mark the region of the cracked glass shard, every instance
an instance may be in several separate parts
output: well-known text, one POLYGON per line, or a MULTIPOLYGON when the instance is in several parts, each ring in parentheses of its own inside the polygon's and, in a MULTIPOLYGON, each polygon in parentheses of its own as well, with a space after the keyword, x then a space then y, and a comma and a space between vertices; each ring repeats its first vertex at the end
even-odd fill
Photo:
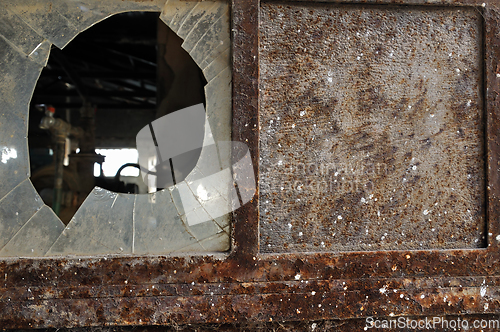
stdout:
POLYGON ((45 67, 47 64, 49 58, 50 52, 52 45, 48 40, 45 40, 42 42, 33 49, 30 54, 29 52, 29 58, 39 64, 45 67))
POLYGON ((199 177, 192 176, 184 182, 178 184, 170 190, 174 203, 180 214, 189 226, 196 225, 211 220, 221 227, 225 227, 227 223, 226 219, 215 220, 228 214, 249 201, 255 193, 256 186, 251 158, 248 148, 245 144, 237 142, 218 142, 220 143, 207 147, 203 148, 209 151, 214 151, 210 154, 215 161, 214 166, 210 169, 215 173, 211 174, 207 171, 203 173, 197 169, 194 173, 199 177), (223 165, 216 159, 218 148, 231 151, 233 158, 231 166, 219 170, 223 165))
POLYGON ((3 248, 30 218, 42 208, 43 203, 30 181, 26 179, 13 189, 13 190, 0 200, 0 248, 3 248))
POLYGON ((198 242, 196 242, 192 244, 179 249, 174 251, 175 253, 194 252, 206 252, 206 249, 198 242))
MULTIPOLYGON (((207 67, 210 63, 222 53, 225 51, 230 48, 230 40, 229 33, 226 39, 221 39, 213 49, 209 52, 207 52, 207 54, 205 58, 199 62, 200 66, 203 69, 207 67)), ((204 53, 200 55, 204 55, 206 53, 204 53)))
POLYGON ((44 37, 43 37, 37 33, 15 14, 9 10, 5 3, 1 3, 0 6, 0 34, 13 45, 26 55, 29 55, 38 45, 44 41, 44 37))
MULTIPOLYGON (((26 139, 27 131, 27 125, 28 103, 35 83, 41 70, 41 66, 29 60, 24 56, 0 38, 0 62, 3 64, 0 67, 0 76, 2 79, 0 82, 0 90, 2 93, 0 97, 0 179, 0 198, 29 176, 29 171, 28 148, 26 139)), ((27 197, 28 200, 34 197, 27 197)))
POLYGON ((197 4, 186 17, 181 24, 176 34, 184 40, 190 32, 203 17, 207 12, 211 12, 213 9, 218 7, 217 2, 207 1, 197 2, 197 4))
POLYGON ((2 79, 0 82, 0 88, 2 98, 15 108, 12 110, 25 121, 28 113, 28 107, 35 84, 43 67, 31 60, 7 43, 4 39, 0 38, 0 62, 3 66, 0 66, 0 76, 2 79))
POLYGON ((171 196, 168 190, 164 190, 148 195, 137 195, 133 214, 134 230, 134 254, 168 253, 176 251, 196 243, 196 239, 182 221, 174 204, 171 196))
POLYGON ((174 0, 168 0, 165 5, 160 16, 160 17, 173 31, 177 33, 182 24, 197 4, 197 2, 193 2, 174 0))
POLYGON ((162 117, 154 121, 149 125, 140 130, 136 138, 139 155, 139 162, 141 169, 146 171, 141 172, 144 182, 151 188, 165 188, 183 180, 195 166, 200 153, 199 149, 202 147, 205 134, 203 130, 190 130, 193 128, 204 128, 206 115, 202 104, 198 104, 181 110, 162 117))
POLYGON ((185 50, 189 52, 203 37, 215 23, 213 22, 218 22, 228 9, 228 5, 224 3, 217 3, 216 1, 215 5, 208 9, 191 30, 186 36, 182 45, 185 50))
POLYGON ((43 37, 47 39, 52 43, 60 48, 62 48, 74 38, 79 32, 75 26, 68 21, 69 20, 55 10, 50 10, 49 5, 45 2, 34 0, 4 0, 4 4, 14 13, 18 16, 36 32, 43 37))
POLYGON ((47 253, 48 256, 57 255, 82 254, 82 253, 89 254, 132 253, 133 249, 133 213, 135 197, 134 195, 116 193, 97 187, 89 194, 89 195, 65 229, 47 253))
POLYGON ((209 81, 211 80, 224 70, 229 67, 230 61, 230 49, 228 48, 223 52, 215 59, 208 65, 203 69, 203 71, 205 78, 209 81))
POLYGON ((166 0, 158 0, 139 3, 137 2, 130 2, 119 0, 108 0, 104 1, 98 0, 76 0, 72 1, 62 0, 53 1, 52 8, 67 19, 80 32, 110 16, 119 12, 134 11, 160 11, 166 0))
POLYGON ((0 189, 0 199, 6 195, 10 191, 29 176, 29 171, 28 148, 25 139, 25 135, 26 125, 22 117, 12 112, 12 105, 0 99, 0 189))
MULTIPOLYGON (((213 135, 215 141, 229 141, 231 136, 231 124, 232 118, 230 112, 226 112, 227 109, 231 109, 231 86, 227 84, 231 79, 231 72, 230 68, 226 68, 208 83, 205 87, 205 94, 212 97, 207 100, 207 105, 206 110, 208 119, 213 135)), ((223 151, 222 155, 228 158, 229 156, 228 151, 223 151)))
POLYGON ((229 240, 230 240, 228 232, 224 231, 217 234, 201 241, 200 244, 206 252, 218 252, 225 251, 229 250, 229 240))
POLYGON ((185 49, 189 50, 189 53, 194 60, 204 69, 203 59, 204 61, 208 55, 212 54, 210 58, 212 59, 217 57, 218 53, 213 51, 222 45, 225 49, 229 47, 229 42, 225 41, 229 36, 229 28, 230 24, 229 19, 229 9, 228 5, 223 15, 216 21, 215 21, 197 43, 190 48, 190 44, 185 45, 185 49))
POLYGON ((24 225, 0 251, 0 256, 7 257, 14 257, 18 256, 25 257, 43 257, 62 232, 64 228, 64 225, 51 209, 47 206, 44 206, 28 221, 24 225))

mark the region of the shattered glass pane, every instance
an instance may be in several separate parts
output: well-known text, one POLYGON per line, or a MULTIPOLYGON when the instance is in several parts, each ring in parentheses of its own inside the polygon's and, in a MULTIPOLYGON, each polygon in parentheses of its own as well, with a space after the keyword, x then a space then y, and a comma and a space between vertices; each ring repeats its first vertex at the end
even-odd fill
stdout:
MULTIPOLYGON (((252 197, 255 190, 255 180, 247 146, 231 141, 231 77, 229 43, 229 5, 225 2, 166 1, 162 0, 143 2, 116 0, 101 1, 95 0, 53 0, 49 11, 46 3, 33 0, 5 0, 0 5, 0 76, 0 179, 0 257, 32 257, 64 255, 127 254, 160 254, 184 252, 228 251, 230 243, 229 214, 252 197), (140 159, 141 171, 150 172, 144 176, 146 182, 164 175, 171 184, 158 192, 142 195, 118 194, 96 186, 66 227, 49 207, 45 206, 30 182, 27 142, 27 126, 28 104, 42 67, 46 65, 52 44, 60 48, 64 47, 79 33, 113 14, 127 11, 162 11, 160 18, 185 40, 183 45, 203 71, 208 83, 205 88, 207 105, 201 112, 189 114, 189 122, 179 126, 176 137, 182 136, 184 129, 196 122, 206 129, 202 132, 197 132, 191 144, 184 145, 182 151, 165 141, 160 145, 154 143, 156 139, 163 136, 165 124, 161 118, 137 136, 137 146, 141 156, 150 156, 140 159), (185 153, 194 153, 198 158, 188 173, 159 166, 159 161, 169 161, 180 169, 189 157, 185 153)), ((189 133, 182 142, 186 143, 193 133, 189 133)))
POLYGON ((43 202, 36 192, 30 181, 26 179, 0 200, 0 248, 7 244, 25 224, 27 222, 42 208, 43 202))
POLYGON ((54 242, 62 232, 64 228, 64 225, 51 208, 44 206, 30 219, 23 226, 0 251, 0 256, 29 257, 39 257, 45 255, 54 242))

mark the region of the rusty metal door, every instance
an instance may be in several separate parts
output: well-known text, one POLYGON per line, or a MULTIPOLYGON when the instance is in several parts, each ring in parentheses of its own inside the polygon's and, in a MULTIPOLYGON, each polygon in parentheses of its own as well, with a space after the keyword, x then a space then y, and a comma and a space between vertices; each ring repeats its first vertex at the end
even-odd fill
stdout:
POLYGON ((500 177, 499 121, 500 65, 500 10, 496 1, 394 1, 292 2, 282 1, 236 0, 232 2, 232 137, 249 146, 259 190, 254 199, 234 212, 231 221, 231 247, 228 252, 172 255, 21 258, 1 260, 0 325, 5 328, 25 328, 123 325, 216 324, 260 321, 267 328, 316 328, 310 324, 276 322, 338 320, 348 329, 366 327, 367 318, 454 316, 486 317, 499 311, 500 177))

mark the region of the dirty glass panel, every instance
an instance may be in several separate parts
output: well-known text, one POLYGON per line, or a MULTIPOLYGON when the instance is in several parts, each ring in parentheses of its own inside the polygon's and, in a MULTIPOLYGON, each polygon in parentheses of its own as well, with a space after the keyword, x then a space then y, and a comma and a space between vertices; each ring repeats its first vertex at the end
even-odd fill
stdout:
POLYGON ((12 238, 0 251, 0 256, 7 257, 11 256, 14 257, 43 257, 64 229, 64 225, 61 221, 49 207, 43 206, 12 238))
POLYGON ((227 141, 230 139, 231 127, 231 113, 225 110, 231 109, 231 86, 227 83, 231 81, 231 72, 230 68, 226 68, 210 81, 209 81, 205 87, 205 92, 207 96, 211 96, 207 100, 206 110, 208 119, 213 135, 215 141, 227 141))
POLYGON ((2 78, 0 82, 0 88, 2 92, 2 98, 8 103, 14 107, 13 111, 24 121, 26 116, 29 102, 37 79, 43 67, 34 62, 7 43, 4 39, 0 38, 0 60, 2 64, 0 68, 0 74, 2 78))
POLYGON ((230 49, 228 48, 223 52, 206 67, 205 67, 203 71, 205 78, 209 81, 216 76, 221 72, 228 67, 228 63, 230 62, 230 49))
POLYGON ((111 192, 102 188, 96 187, 89 195, 65 229, 47 253, 47 256, 58 255, 81 254, 87 254, 132 253, 133 243, 133 212, 135 199, 135 195, 121 194, 111 192))
MULTIPOLYGON (((217 46, 210 52, 208 54, 201 62, 200 66, 201 68, 205 68, 216 58, 221 54, 227 50, 230 49, 230 38, 226 38, 228 39, 220 40, 217 46)), ((203 55, 205 54, 201 54, 199 55, 203 55)))
MULTIPOLYGON (((182 26, 185 20, 189 18, 194 9, 198 4, 198 2, 186 2, 174 0, 168 0, 165 5, 160 16, 161 20, 174 32, 178 34, 179 30, 182 26)), ((213 5, 213 1, 209 3, 213 5)))
POLYGON ((220 8, 218 2, 206 1, 201 2, 198 1, 196 5, 186 17, 181 24, 176 34, 183 39, 186 39, 186 36, 191 32, 198 22, 202 20, 206 14, 212 15, 213 12, 220 8))
POLYGON ((53 9, 66 18, 80 32, 86 29, 96 23, 116 13, 130 11, 160 11, 166 0, 159 0, 144 2, 134 2, 118 0, 108 0, 104 1, 98 0, 82 0, 74 1, 58 0, 53 2, 53 9))
POLYGON ((37 45, 29 55, 29 58, 33 61, 37 63, 42 66, 46 66, 48 61, 49 56, 52 45, 48 40, 44 40, 44 41, 37 45))
POLYGON ((476 248, 484 245, 485 220, 484 137, 482 88, 482 59, 481 14, 474 9, 403 7, 369 7, 326 4, 303 4, 283 5, 265 3, 261 8, 262 19, 260 49, 261 87, 260 126, 260 247, 263 252, 476 248))
POLYGON ((38 34, 15 14, 8 9, 7 4, 2 2, 0 5, 0 34, 13 45, 14 45, 22 52, 28 55, 45 39, 38 34))
POLYGON ((160 16, 161 20, 175 32, 177 33, 185 19, 187 18, 197 4, 197 2, 188 2, 176 0, 167 0, 160 16))
POLYGON ((198 43, 214 24, 217 24, 221 18, 226 12, 228 8, 228 4, 221 2, 215 2, 215 5, 205 12, 205 14, 198 21, 186 36, 182 45, 182 46, 186 51, 190 52, 194 46, 198 43))
POLYGON ((29 177, 29 165, 27 144, 25 139, 26 133, 26 125, 23 118, 18 114, 12 114, 13 105, 6 102, 0 98, 0 188, 0 198, 3 197, 17 185, 21 182, 29 177))
POLYGON ((136 195, 134 215, 134 232, 135 236, 134 245, 134 254, 144 254, 176 251, 198 243, 195 237, 181 220, 168 190, 164 190, 148 195, 136 195))
POLYGON ((29 100, 35 83, 41 70, 41 66, 31 61, 9 45, 4 39, 0 38, 0 60, 2 64, 0 67, 0 76, 2 79, 0 82, 0 91, 2 91, 0 98, 0 176, 0 199, 18 184, 29 176, 29 165, 26 136, 27 130, 27 117, 29 100))
MULTIPOLYGON (((226 12, 216 21, 213 24, 199 40, 196 44, 191 47, 191 45, 186 45, 185 48, 188 49, 191 56, 200 66, 200 67, 204 68, 203 60, 205 60, 209 54, 218 48, 222 44, 229 48, 229 42, 224 40, 223 38, 227 38, 229 36, 224 32, 229 30, 229 9, 226 5, 226 12)), ((213 60, 218 55, 212 55, 210 58, 213 60)))
POLYGON ((8 194, 0 200, 0 248, 3 248, 30 218, 42 208, 43 204, 42 200, 36 192, 30 181, 26 179, 16 187, 8 194))
POLYGON ((3 0, 4 4, 35 31, 40 35, 46 38, 52 43, 60 48, 64 47, 78 32, 75 26, 70 23, 67 19, 56 11, 51 9, 52 4, 43 1, 29 0, 3 0))

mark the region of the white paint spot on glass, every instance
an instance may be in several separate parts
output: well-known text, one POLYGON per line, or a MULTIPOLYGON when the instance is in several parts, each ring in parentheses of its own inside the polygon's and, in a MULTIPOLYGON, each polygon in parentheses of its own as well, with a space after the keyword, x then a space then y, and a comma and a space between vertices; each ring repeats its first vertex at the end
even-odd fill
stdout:
POLYGON ((206 201, 210 199, 210 195, 207 191, 203 186, 201 183, 197 188, 197 195, 201 200, 206 201))
POLYGON ((4 147, 1 150, 1 161, 4 165, 5 164, 11 159, 16 159, 17 157, 17 153, 16 149, 12 148, 4 147))

